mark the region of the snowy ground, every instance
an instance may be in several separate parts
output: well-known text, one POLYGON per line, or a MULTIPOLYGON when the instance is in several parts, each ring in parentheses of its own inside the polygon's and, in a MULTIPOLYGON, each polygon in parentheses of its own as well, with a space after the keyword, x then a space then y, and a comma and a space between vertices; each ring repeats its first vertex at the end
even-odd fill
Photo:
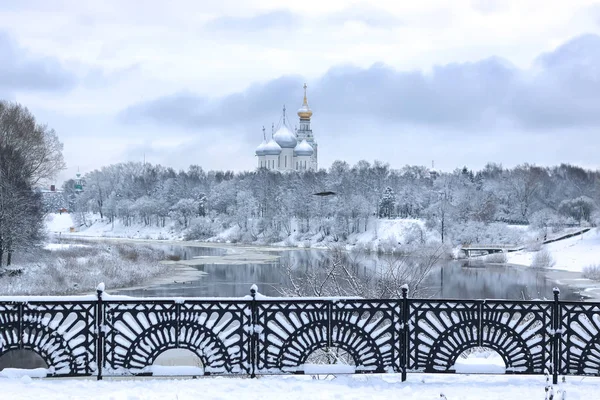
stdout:
POLYGON ((67 235, 72 233, 78 236, 99 237, 130 238, 143 239, 172 240, 181 239, 181 233, 176 232, 169 226, 163 228, 154 226, 143 226, 136 224, 129 226, 124 226, 119 220, 113 224, 102 222, 98 215, 89 214, 89 221, 93 224, 87 228, 76 226, 72 218, 72 215, 67 213, 59 214, 56 213, 47 215, 45 222, 46 230, 53 234, 67 235), (70 232, 72 227, 75 232, 70 232))
MULTIPOLYGON (((222 400, 255 399, 265 400, 348 399, 366 399, 439 400, 442 393, 450 400, 479 400, 544 399, 545 378, 541 376, 522 377, 518 376, 431 375, 421 374, 409 374, 407 382, 400 382, 398 376, 341 376, 331 380, 314 380, 309 377, 263 377, 256 379, 232 378, 204 378, 195 380, 187 379, 178 380, 141 378, 137 379, 95 381, 90 379, 51 379, 39 380, 26 377, 19 379, 0 379, 2 398, 14 400, 90 399, 107 400, 175 400, 218 399, 222 400)), ((569 400, 590 400, 598 398, 599 378, 568 377, 563 387, 569 400)))
MULTIPOLYGON (((581 272, 584 267, 597 264, 600 264, 600 228, 594 228, 586 233, 567 239, 562 240, 542 246, 542 248, 548 250, 555 262, 554 269, 564 270, 574 272, 581 272)), ((525 250, 507 254, 509 263, 527 266, 531 265, 535 252, 525 250)))
MULTIPOLYGON (((71 214, 65 213, 61 214, 49 214, 45 221, 47 231, 54 234, 67 235, 71 233, 77 236, 162 240, 183 240, 183 234, 167 224, 167 227, 143 226, 136 223, 125 227, 119 220, 113 224, 101 222, 98 215, 89 214, 87 222, 92 223, 90 227, 76 227, 71 214), (75 228, 75 232, 70 232, 71 227, 75 228)), ((404 245, 425 241, 440 241, 437 234, 425 228, 423 221, 411 219, 372 219, 368 225, 368 229, 364 232, 350 235, 347 241, 348 244, 359 246, 366 250, 375 251, 382 249, 387 251, 391 250, 400 243, 404 245)), ((312 247, 327 247, 330 242, 323 240, 322 233, 316 233, 308 239, 301 239, 296 234, 275 245, 289 247, 303 247, 308 244, 312 247)), ((234 226, 216 235, 207 241, 214 242, 229 243, 239 232, 239 227, 234 226)), ((296 229, 296 223, 291 226, 296 229)))

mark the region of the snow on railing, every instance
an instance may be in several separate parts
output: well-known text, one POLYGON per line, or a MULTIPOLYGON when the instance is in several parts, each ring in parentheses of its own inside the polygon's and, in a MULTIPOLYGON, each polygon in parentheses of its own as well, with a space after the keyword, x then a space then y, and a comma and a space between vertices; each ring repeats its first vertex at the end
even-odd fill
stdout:
POLYGON ((560 302, 558 288, 554 292, 554 299, 549 301, 459 300, 408 299, 408 286, 403 285, 401 299, 366 299, 358 297, 312 297, 292 298, 263 296, 253 284, 248 296, 224 298, 149 298, 109 295, 101 282, 96 289, 96 296, 0 296, 0 355, 16 349, 27 349, 41 355, 48 367, 43 374, 50 376, 109 375, 205 374, 249 374, 317 373, 314 371, 333 371, 337 373, 400 373, 404 381, 408 372, 454 372, 457 359, 465 350, 476 347, 486 347, 496 351, 506 364, 505 373, 543 374, 548 366, 555 380, 559 374, 599 375, 596 350, 600 342, 600 303, 560 302), (153 363, 166 349, 188 349, 199 358, 201 366, 190 368, 161 368, 153 363))

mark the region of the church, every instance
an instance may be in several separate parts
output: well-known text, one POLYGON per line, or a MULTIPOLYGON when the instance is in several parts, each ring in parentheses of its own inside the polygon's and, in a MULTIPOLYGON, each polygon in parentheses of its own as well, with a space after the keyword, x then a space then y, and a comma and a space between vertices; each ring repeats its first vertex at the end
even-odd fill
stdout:
POLYGON ((273 124, 271 134, 271 138, 267 141, 265 129, 263 126, 263 140, 256 150, 256 155, 258 159, 258 167, 279 171, 305 171, 307 170, 318 171, 318 145, 314 138, 311 127, 311 120, 312 112, 308 105, 306 91, 308 85, 304 84, 304 96, 303 103, 297 114, 299 118, 299 127, 293 130, 286 117, 286 110, 284 105, 282 118, 280 120, 277 127, 273 124))

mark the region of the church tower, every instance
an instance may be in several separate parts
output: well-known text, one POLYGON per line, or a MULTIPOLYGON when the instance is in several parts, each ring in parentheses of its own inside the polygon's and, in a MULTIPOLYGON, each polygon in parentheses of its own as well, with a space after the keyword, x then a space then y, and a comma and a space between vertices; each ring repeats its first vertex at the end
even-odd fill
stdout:
POLYGON ((304 83, 304 96, 303 103, 297 114, 300 119, 300 127, 292 132, 289 122, 286 117, 286 110, 284 105, 282 117, 276 131, 273 124, 271 140, 267 142, 264 127, 263 128, 263 141, 256 149, 255 153, 258 158, 258 167, 281 172, 288 171, 317 171, 318 167, 317 148, 317 144, 314 138, 310 124, 312 113, 308 105, 306 93, 307 85, 304 83))
POLYGON ((318 145, 314 138, 310 123, 311 123, 312 110, 309 108, 307 100, 307 86, 305 82, 304 87, 304 94, 303 103, 297 114, 300 119, 300 125, 296 132, 298 142, 302 142, 304 139, 312 147, 314 151, 311 157, 311 170, 318 171, 318 145))

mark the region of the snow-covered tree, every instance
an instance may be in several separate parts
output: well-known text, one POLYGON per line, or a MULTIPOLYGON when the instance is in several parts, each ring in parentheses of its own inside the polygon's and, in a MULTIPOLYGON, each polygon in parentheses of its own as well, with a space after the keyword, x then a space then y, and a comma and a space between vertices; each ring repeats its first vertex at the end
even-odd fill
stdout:
POLYGON ((379 211, 378 213, 380 218, 390 218, 394 215, 396 203, 396 196, 392 188, 388 186, 384 191, 382 196, 379 202, 379 211))

